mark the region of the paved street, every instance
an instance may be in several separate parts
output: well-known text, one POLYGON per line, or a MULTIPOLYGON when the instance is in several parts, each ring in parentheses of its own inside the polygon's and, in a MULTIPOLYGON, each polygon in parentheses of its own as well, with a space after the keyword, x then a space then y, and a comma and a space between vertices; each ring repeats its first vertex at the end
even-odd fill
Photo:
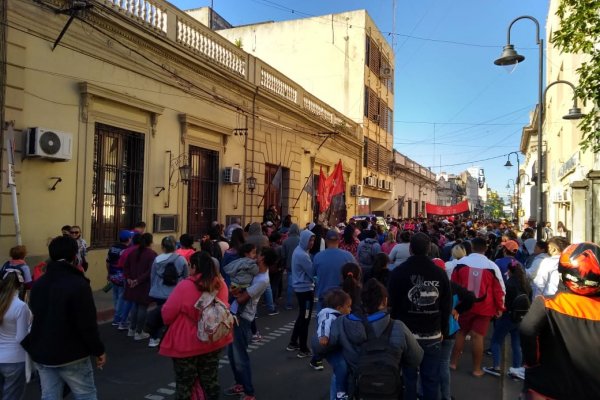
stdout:
MULTIPOLYGON (((326 400, 330 369, 320 372, 314 371, 308 367, 308 359, 297 359, 294 353, 284 351, 289 339, 296 311, 283 311, 279 316, 261 316, 257 322, 264 339, 260 343, 252 345, 251 354, 257 398, 266 400, 279 399, 326 400)), ((99 392, 99 399, 108 399, 137 400, 141 399, 166 400, 174 398, 174 376, 170 360, 158 355, 157 351, 146 347, 147 341, 142 343, 134 342, 108 324, 103 324, 99 330, 107 348, 108 362, 103 371, 96 371, 96 381, 99 392)), ((501 400, 500 380, 493 377, 474 378, 469 375, 470 355, 465 353, 459 371, 453 373, 453 394, 457 400, 478 399, 501 400)), ((222 387, 229 386, 233 380, 225 354, 221 362, 220 378, 222 387)), ((520 383, 506 380, 507 393, 504 399, 517 399, 520 383)), ((30 400, 39 399, 38 381, 29 384, 25 399, 30 400)))

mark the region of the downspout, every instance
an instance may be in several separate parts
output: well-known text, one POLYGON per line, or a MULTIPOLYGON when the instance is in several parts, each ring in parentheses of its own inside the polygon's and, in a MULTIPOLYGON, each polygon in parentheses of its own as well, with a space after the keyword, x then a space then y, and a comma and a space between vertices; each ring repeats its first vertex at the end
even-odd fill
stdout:
MULTIPOLYGON (((252 146, 251 153, 252 151, 251 158, 251 176, 254 176, 255 166, 254 164, 255 160, 255 140, 256 118, 256 98, 258 94, 259 87, 257 84, 255 91, 253 95, 252 104, 252 146)), ((250 203, 250 218, 252 218, 254 201, 254 192, 251 192, 250 203)), ((255 190, 259 188, 256 186, 255 190)))
MULTIPOLYGON (((7 41, 8 11, 8 1, 2 1, 0 5, 0 146, 4 144, 5 116, 6 88, 7 41)), ((3 152, 0 151, 0 165, 2 165, 2 156, 3 152)), ((0 181, 2 181, 1 177, 0 181)))

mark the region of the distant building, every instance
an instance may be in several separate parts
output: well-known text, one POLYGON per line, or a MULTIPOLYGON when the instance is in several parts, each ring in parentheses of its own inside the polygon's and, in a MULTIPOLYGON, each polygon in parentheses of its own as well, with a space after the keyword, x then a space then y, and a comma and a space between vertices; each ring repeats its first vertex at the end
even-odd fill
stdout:
POLYGON ((420 215, 425 216, 425 203, 439 204, 437 196, 435 174, 428 169, 395 150, 394 151, 394 159, 392 171, 394 175, 393 196, 393 201, 391 205, 387 207, 386 213, 398 218, 416 217, 420 215))

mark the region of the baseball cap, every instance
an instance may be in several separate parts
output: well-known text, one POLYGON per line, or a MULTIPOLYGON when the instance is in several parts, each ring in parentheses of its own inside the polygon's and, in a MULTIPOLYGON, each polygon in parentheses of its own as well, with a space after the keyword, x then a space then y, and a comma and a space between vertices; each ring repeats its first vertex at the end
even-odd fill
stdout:
POLYGON ((505 247, 508 250, 512 252, 516 252, 519 248, 519 247, 518 243, 513 240, 509 240, 500 244, 505 247))
POLYGON ((273 222, 272 221, 268 221, 267 220, 266 225, 270 227, 273 226, 273 222))
POLYGON ((433 258, 432 260, 435 265, 443 269, 443 270, 447 269, 445 267, 445 263, 442 259, 438 258, 433 258))
POLYGON ((133 232, 132 232, 128 230, 121 230, 119 233, 119 240, 124 241, 129 239, 133 236, 133 232))
POLYGON ((336 231, 332 229, 331 229, 327 231, 326 236, 326 240, 331 241, 335 240, 339 240, 339 233, 336 231))

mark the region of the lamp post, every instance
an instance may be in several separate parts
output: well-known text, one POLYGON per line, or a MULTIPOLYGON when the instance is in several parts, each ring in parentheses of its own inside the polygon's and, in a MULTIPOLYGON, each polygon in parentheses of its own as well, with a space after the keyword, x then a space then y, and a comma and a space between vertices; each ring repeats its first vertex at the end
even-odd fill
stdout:
POLYGON ((512 181, 513 193, 513 198, 515 202, 517 211, 515 215, 516 215, 518 221, 519 200, 519 195, 517 191, 517 185, 514 179, 510 178, 512 179, 508 179, 506 187, 510 194, 510 190, 511 186, 510 184, 512 181))
POLYGON ((513 165, 510 161, 510 157, 513 153, 515 155, 517 162, 517 180, 516 182, 512 179, 511 179, 515 185, 516 198, 517 210, 516 216, 517 218, 517 222, 519 222, 519 218, 518 214, 520 205, 520 194, 517 190, 516 187, 516 183, 519 183, 518 182, 518 177, 520 173, 520 164, 519 153, 517 152, 510 152, 507 156, 507 160, 505 164, 503 165, 508 169, 510 169, 513 165))
MULTIPOLYGON (((575 86, 568 81, 560 80, 551 83, 543 91, 543 40, 540 34, 540 25, 537 19, 531 16, 521 16, 514 19, 509 25, 507 32, 507 42, 500 57, 494 61, 494 65, 503 66, 515 65, 525 60, 524 56, 517 53, 510 39, 511 29, 516 22, 522 19, 528 19, 535 23, 536 27, 536 42, 539 48, 538 53, 538 111, 537 132, 538 136, 537 141, 537 156, 538 172, 536 178, 537 194, 536 192, 537 202, 536 216, 537 228, 537 236, 539 240, 542 237, 543 221, 542 222, 544 205, 542 202, 543 198, 542 185, 543 181, 542 176, 542 158, 543 154, 542 149, 542 129, 544 116, 545 102, 545 96, 548 89, 555 84, 562 83, 569 85, 575 92, 575 86)), ((569 120, 580 119, 583 115, 577 105, 577 99, 575 94, 573 108, 562 118, 569 120)))
POLYGON ((537 19, 531 16, 521 16, 514 19, 509 25, 507 32, 507 43, 504 47, 501 57, 494 61, 494 64, 502 66, 514 65, 524 61, 525 57, 517 53, 510 39, 511 29, 516 22, 522 19, 528 19, 535 23, 536 27, 536 42, 538 45, 538 53, 539 57, 538 64, 538 103, 539 111, 537 129, 538 135, 537 146, 538 173, 536 181, 538 186, 537 195, 537 210, 536 208, 537 236, 539 240, 542 236, 542 217, 543 213, 542 194, 542 176, 541 171, 542 149, 542 117, 541 119, 543 104, 543 40, 540 34, 540 25, 537 19))

